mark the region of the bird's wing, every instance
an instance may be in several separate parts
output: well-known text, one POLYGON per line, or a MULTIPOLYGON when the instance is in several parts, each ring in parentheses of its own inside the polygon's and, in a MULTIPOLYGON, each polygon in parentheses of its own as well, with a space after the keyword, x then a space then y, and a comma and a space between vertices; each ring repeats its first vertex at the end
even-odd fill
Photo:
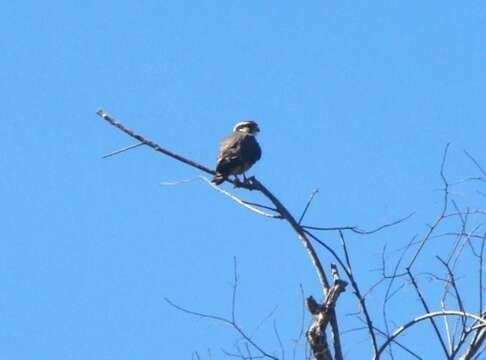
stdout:
POLYGON ((219 164, 223 161, 228 161, 228 160, 241 158, 242 154, 241 147, 242 149, 242 144, 243 136, 234 132, 233 134, 227 137, 221 141, 219 148, 217 159, 217 164, 219 164))
POLYGON ((240 150, 241 154, 240 155, 243 160, 251 165, 252 165, 261 158, 261 153, 262 155, 261 149, 255 137, 253 136, 246 136, 241 143, 240 150))

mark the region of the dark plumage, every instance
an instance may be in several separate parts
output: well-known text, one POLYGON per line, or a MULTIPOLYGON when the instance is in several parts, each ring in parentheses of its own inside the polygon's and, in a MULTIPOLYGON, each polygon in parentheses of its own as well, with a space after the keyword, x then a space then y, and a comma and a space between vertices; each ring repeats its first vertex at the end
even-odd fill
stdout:
POLYGON ((261 155, 261 149, 255 137, 259 130, 258 125, 252 121, 244 121, 236 124, 231 135, 224 139, 220 144, 217 160, 216 173, 212 181, 215 185, 221 184, 228 176, 241 174, 248 170, 254 163, 260 159, 261 155))

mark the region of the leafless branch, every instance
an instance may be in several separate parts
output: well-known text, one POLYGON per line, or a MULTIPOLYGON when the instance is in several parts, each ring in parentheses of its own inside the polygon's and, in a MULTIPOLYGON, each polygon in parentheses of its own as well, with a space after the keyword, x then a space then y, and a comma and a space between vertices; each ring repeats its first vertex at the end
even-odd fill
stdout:
MULTIPOLYGON (((420 289, 419 288, 415 278, 412 274, 410 268, 406 268, 407 272, 414 288, 426 312, 427 313, 431 313, 431 312, 427 303, 420 289)), ((429 319, 435 332, 440 343, 444 351, 445 355, 447 359, 450 359, 450 355, 441 334, 437 325, 433 317, 429 317, 428 320, 429 319)))
MULTIPOLYGON (((461 356, 460 360, 468 360, 472 359, 479 354, 486 338, 486 326, 479 329, 477 329, 474 337, 463 356, 461 356)), ((486 320, 486 316, 484 313, 481 318, 484 322, 486 320)))
MULTIPOLYGON (((385 261, 386 245, 383 249, 382 254, 382 275, 383 279, 388 280, 388 284, 385 292, 382 309, 382 314, 385 326, 385 332, 387 337, 389 337, 391 332, 389 320, 387 310, 389 302, 393 297, 403 286, 396 290, 392 291, 394 283, 398 278, 398 272, 402 262, 405 258, 407 252, 415 241, 415 237, 413 237, 408 243, 406 247, 403 248, 396 264, 390 277, 386 273, 386 259, 385 261)), ((388 351, 392 360, 394 359, 393 352, 392 344, 389 345, 388 351)))
MULTIPOLYGON (((460 310, 465 312, 465 310, 461 296, 452 270, 448 263, 437 256, 437 258, 442 264, 446 269, 448 277, 444 287, 444 294, 441 300, 441 307, 444 312, 446 309, 446 299, 449 292, 449 288, 452 287, 455 293, 455 296, 460 310)), ((455 347, 455 341, 450 330, 449 322, 447 317, 443 317, 447 336, 449 344, 449 348, 450 358, 454 359, 456 354, 459 350, 466 338, 466 318, 461 316, 462 324, 462 330, 460 339, 455 347)), ((452 254, 449 258, 449 262, 452 258, 452 254)))
MULTIPOLYGON (((207 184, 217 191, 223 194, 239 204, 244 207, 262 216, 272 218, 278 219, 282 219, 281 215, 274 214, 268 213, 260 210, 255 206, 263 207, 260 205, 254 205, 244 200, 242 200, 236 196, 232 194, 220 187, 213 184, 210 180, 203 176, 199 177, 204 180, 207 184)), ((276 211, 276 210, 269 208, 270 209, 274 211, 276 211)))
POLYGON ((347 270, 346 273, 353 289, 353 291, 359 302, 363 313, 365 317, 366 323, 371 340, 372 340, 373 354, 376 354, 378 347, 375 333, 370 314, 369 314, 365 299, 361 294, 358 284, 353 274, 351 262, 349 254, 343 232, 339 231, 340 238, 342 247, 345 255, 346 267, 347 270))
MULTIPOLYGON (((438 256, 437 255, 437 259, 443 264, 447 271, 448 275, 448 282, 452 287, 454 289, 456 300, 457 298, 458 305, 460 310, 464 312, 465 312, 465 310, 463 302, 458 288, 457 285, 454 274, 451 269, 448 263, 443 260, 438 256)), ((465 326, 465 321, 464 323, 464 328, 465 326)))
POLYGON ((445 165, 450 144, 447 144, 444 150, 440 170, 440 175, 444 186, 443 191, 443 203, 442 208, 440 214, 435 221, 430 227, 428 231, 421 241, 419 246, 407 267, 411 269, 428 241, 435 230, 441 222, 446 214, 448 208, 449 194, 449 184, 446 178, 445 173, 445 165))
POLYGON ((429 320, 432 318, 446 316, 451 316, 468 317, 481 323, 481 328, 486 328, 486 320, 473 314, 467 313, 461 311, 451 310, 447 310, 449 311, 430 312, 418 317, 399 327, 381 346, 378 350, 377 354, 372 358, 375 360, 379 359, 382 353, 391 342, 399 336, 406 330, 415 325, 425 320, 429 320))
POLYGON ((284 360, 285 360, 285 353, 284 346, 282 341, 277 327, 276 320, 274 319, 273 323, 273 327, 274 333, 277 339, 281 352, 281 359, 284 360))
POLYGON ((486 172, 479 163, 470 153, 465 150, 464 151, 465 155, 472 161, 481 172, 484 176, 486 176, 486 172))
POLYGON ((480 252, 478 258, 479 256, 479 265, 478 269, 479 275, 479 313, 482 314, 483 312, 483 282, 483 275, 484 257, 484 253, 486 241, 486 233, 484 239, 482 239, 480 252))
POLYGON ((305 299, 304 290, 302 284, 300 284, 300 292, 302 304, 302 309, 301 318, 300 329, 296 339, 294 339, 293 356, 293 360, 295 360, 296 356, 297 348, 303 336, 304 332, 305 310, 305 299))
POLYGON ((379 226, 376 228, 369 230, 360 229, 358 226, 351 226, 329 227, 320 227, 304 225, 303 228, 307 230, 326 231, 350 231, 360 235, 368 235, 373 234, 382 230, 386 228, 394 226, 399 224, 407 220, 413 216, 416 212, 413 212, 408 215, 402 218, 392 222, 379 226))
POLYGON ((129 136, 137 140, 141 143, 148 146, 154 150, 162 153, 186 164, 196 168, 205 172, 212 175, 215 175, 215 171, 207 167, 189 159, 179 155, 169 150, 164 148, 156 143, 147 139, 130 129, 126 128, 123 124, 100 109, 97 112, 97 116, 98 115, 113 126, 117 128, 129 136))
MULTIPOLYGON (((333 359, 330 349, 329 349, 325 334, 325 329, 332 319, 334 307, 339 296, 346 289, 347 282, 341 280, 335 266, 331 266, 331 270, 334 280, 334 284, 332 288, 330 288, 324 301, 322 304, 317 303, 312 296, 309 296, 306 301, 306 305, 313 317, 313 321, 306 334, 313 355, 316 360, 329 360, 333 359)), ((337 353, 335 352, 336 359, 342 359, 342 352, 337 353)))
POLYGON ((182 307, 174 303, 166 297, 165 301, 171 306, 180 311, 188 314, 194 316, 217 321, 225 324, 230 326, 244 339, 256 349, 263 357, 276 360, 280 360, 277 357, 273 356, 268 353, 261 347, 252 340, 240 327, 237 323, 232 320, 225 318, 220 316, 193 311, 182 307))
MULTIPOLYGON (((102 156, 103 159, 117 155, 121 153, 144 145, 144 143, 137 143, 121 149, 115 151, 102 156)), ((200 356, 197 354, 196 352, 197 356, 200 356)))
MULTIPOLYGON (((417 354, 409 348, 405 346, 399 342, 395 339, 393 339, 393 340, 389 345, 388 347, 390 347, 392 343, 394 344, 409 354, 413 357, 417 359, 422 360, 422 358, 417 354)), ((375 332, 386 338, 388 338, 391 336, 385 332, 381 330, 376 327, 374 327, 375 332)), ((393 358, 393 355, 391 355, 391 358, 393 358)))
MULTIPOLYGON (((328 251, 334 258, 345 272, 347 277, 350 282, 353 289, 353 294, 355 295, 359 302, 364 315, 367 320, 370 337, 372 340, 373 348, 374 352, 377 348, 376 337, 374 333, 371 318, 367 308, 365 299, 361 294, 358 284, 347 262, 345 263, 337 253, 328 245, 322 241, 316 236, 310 232, 306 230, 306 234, 307 234, 314 240, 328 251)), ((345 253, 345 257, 347 257, 349 261, 349 255, 346 249, 345 253)), ((344 239, 343 233, 340 232, 341 239, 344 239)))
POLYGON ((315 189, 311 194, 307 203, 298 221, 298 224, 302 224, 301 223, 305 216, 314 198, 317 194, 319 191, 319 189, 315 189))

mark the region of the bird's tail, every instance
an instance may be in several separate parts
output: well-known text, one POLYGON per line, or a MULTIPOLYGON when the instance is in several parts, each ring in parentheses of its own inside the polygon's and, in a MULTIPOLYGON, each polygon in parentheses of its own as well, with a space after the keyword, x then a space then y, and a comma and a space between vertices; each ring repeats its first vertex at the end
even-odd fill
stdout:
POLYGON ((219 185, 224 182, 225 178, 223 174, 217 172, 211 181, 213 184, 218 185, 219 185))

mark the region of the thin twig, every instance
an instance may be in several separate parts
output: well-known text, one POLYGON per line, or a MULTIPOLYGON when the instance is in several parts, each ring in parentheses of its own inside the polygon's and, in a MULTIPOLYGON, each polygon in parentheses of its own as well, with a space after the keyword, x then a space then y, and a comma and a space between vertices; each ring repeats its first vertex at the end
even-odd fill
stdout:
POLYGON ((273 356, 269 354, 265 351, 257 344, 233 321, 220 316, 208 314, 203 313, 190 310, 182 307, 174 303, 166 297, 165 301, 170 305, 180 311, 191 315, 207 319, 218 321, 228 325, 235 329, 240 335, 258 351, 264 356, 271 359, 278 360, 278 358, 273 356))
POLYGON ((378 347, 375 333, 371 318, 366 305, 365 298, 361 294, 356 280, 353 274, 352 267, 349 254, 343 232, 339 230, 339 234, 343 251, 344 251, 347 270, 347 274, 353 288, 355 296, 357 297, 366 320, 366 323, 368 327, 368 331, 371 339, 372 340, 373 354, 377 354, 378 347))
MULTIPOLYGON (((392 298, 400 289, 400 288, 394 291, 392 291, 393 286, 398 277, 397 276, 400 266, 405 257, 406 254, 414 242, 415 240, 415 236, 408 242, 406 247, 402 249, 401 255, 395 265, 392 275, 388 277, 386 274, 386 263, 385 259, 386 245, 384 248, 382 253, 383 275, 384 279, 389 281, 385 294, 383 303, 382 312, 383 317, 385 326, 386 336, 390 336, 391 331, 388 317, 387 308, 389 302, 392 298)), ((394 359, 393 352, 391 344, 390 343, 389 352, 391 359, 394 359)))
POLYGON ((369 235, 380 231, 386 228, 394 226, 399 224, 407 220, 413 216, 416 212, 413 212, 408 215, 402 218, 397 220, 380 226, 371 230, 367 230, 361 229, 357 226, 349 226, 327 227, 320 227, 304 225, 303 228, 307 230, 326 231, 350 231, 360 235, 369 235))
POLYGON ((140 143, 134 144, 124 148, 118 150, 110 153, 103 156, 101 157, 104 159, 114 156, 126 151, 136 148, 145 144, 141 142, 140 143))
POLYGON ((233 257, 234 275, 234 281, 232 287, 232 295, 231 310, 231 314, 232 322, 236 324, 236 298, 237 290, 239 282, 239 279, 237 267, 237 261, 236 256, 233 257))
POLYGON ((203 176, 199 177, 204 180, 207 184, 217 191, 227 196, 234 201, 246 208, 262 216, 268 217, 271 218, 280 219, 284 218, 281 215, 273 214, 265 212, 259 209, 247 202, 243 200, 239 199, 239 198, 220 187, 213 184, 210 180, 203 176))
POLYGON ((281 352, 281 359, 284 360, 285 360, 285 350, 276 324, 276 320, 274 319, 273 323, 273 327, 274 333, 277 339, 281 352))
POLYGON ((477 160, 468 152, 465 149, 464 151, 465 155, 471 160, 482 173, 485 177, 486 175, 486 170, 484 170, 477 160))
POLYGON ((482 314, 484 310, 483 303, 484 305, 483 298, 483 273, 484 253, 486 241, 486 235, 485 233, 485 238, 483 238, 481 244, 481 248, 479 258, 479 270, 478 268, 479 276, 479 313, 482 314))
MULTIPOLYGON (((452 286, 455 292, 455 293, 459 308, 461 311, 465 312, 465 308, 458 288, 455 279, 455 277, 448 263, 446 262, 438 256, 437 255, 437 259, 443 264, 447 271, 449 278, 450 285, 452 286)), ((465 330, 466 323, 464 321, 463 325, 465 330)))
POLYGON ((448 143, 445 148, 443 154, 440 170, 440 176, 442 180, 444 186, 443 191, 444 191, 442 208, 440 214, 433 224, 429 229, 427 233, 422 240, 419 246, 414 255, 410 261, 407 267, 411 269, 414 264, 418 258, 426 244, 437 227, 440 224, 446 213, 448 208, 449 192, 449 184, 446 178, 445 173, 445 165, 450 144, 448 143))
MULTIPOLYGON (((468 348, 464 354, 465 355, 461 356, 460 360, 469 360, 473 358, 477 359, 479 358, 479 354, 481 354, 484 349, 482 351, 481 348, 486 338, 486 327, 482 327, 484 328, 477 329, 475 335, 468 348)), ((485 319, 486 315, 484 314, 483 314, 481 319, 485 319)))
POLYGON ((311 194, 301 215, 298 221, 298 224, 302 224, 301 223, 307 212, 314 198, 317 194, 319 191, 319 189, 317 187, 311 194))
POLYGON ((245 204, 257 207, 268 210, 272 211, 277 212, 277 210, 276 208, 265 205, 259 204, 257 203, 244 200, 242 200, 245 204))
POLYGON ((256 325, 254 329, 252 329, 252 333, 251 331, 252 336, 256 334, 263 325, 275 314, 278 309, 278 305, 277 305, 256 325))
MULTIPOLYGON (((407 272, 414 288, 426 312, 427 313, 431 313, 431 312, 427 303, 419 288, 415 278, 412 274, 410 268, 406 268, 407 272)), ((429 319, 431 323, 439 341, 443 349, 447 359, 450 359, 450 355, 447 349, 446 345, 444 341, 437 325, 433 317, 430 317, 429 319)))
POLYGON ((305 310, 305 299, 304 290, 302 285, 301 283, 299 287, 300 289, 301 300, 302 306, 301 321, 300 325, 300 329, 296 339, 294 339, 293 356, 293 360, 295 360, 296 356, 297 348, 303 336, 304 332, 304 324, 306 311, 305 310))

